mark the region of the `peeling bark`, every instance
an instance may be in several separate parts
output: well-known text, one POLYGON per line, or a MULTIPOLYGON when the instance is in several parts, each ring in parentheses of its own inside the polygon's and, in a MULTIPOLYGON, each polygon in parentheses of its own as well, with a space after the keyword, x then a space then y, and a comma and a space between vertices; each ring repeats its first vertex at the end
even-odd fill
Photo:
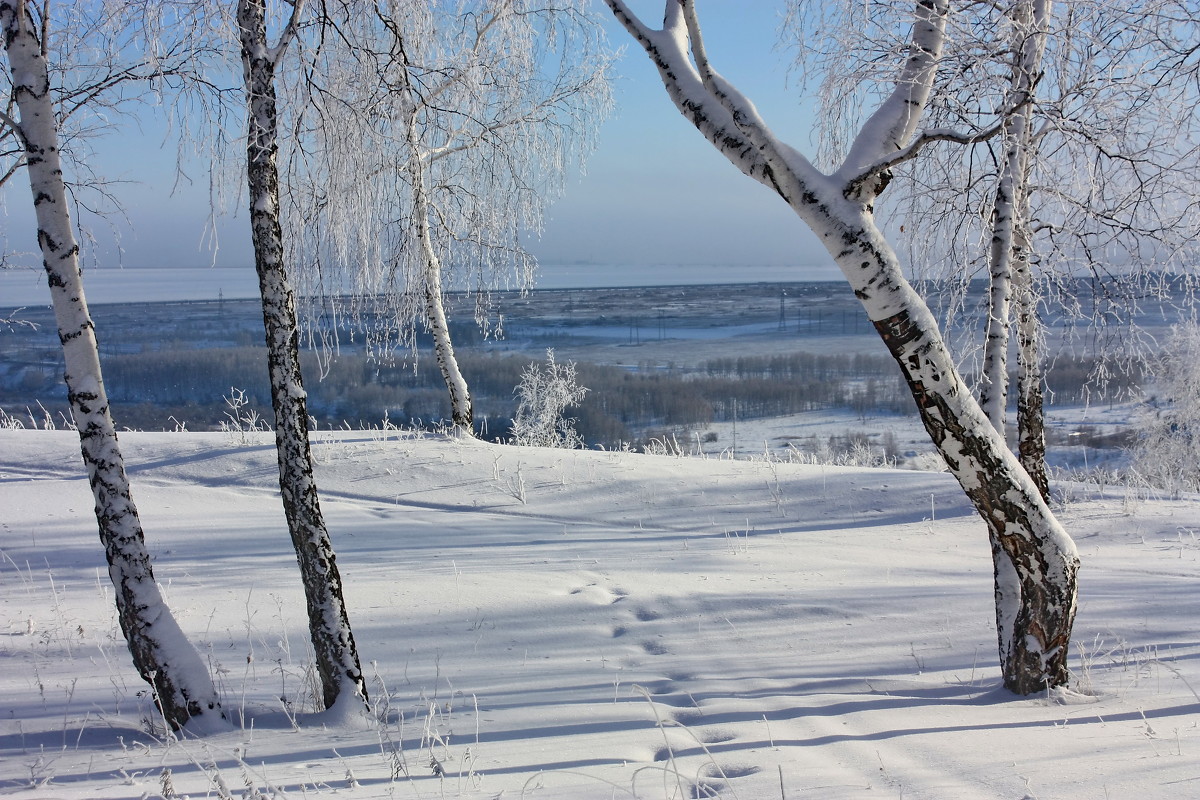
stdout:
POLYGON ((154 699, 168 724, 177 729, 189 723, 196 729, 221 727, 223 716, 214 685, 198 653, 186 639, 162 597, 154 577, 137 509, 133 500, 103 382, 95 332, 86 301, 79 264, 79 252, 69 212, 46 60, 24 1, 6 0, 0 3, 0 17, 12 78, 13 94, 20 113, 19 129, 26 146, 26 161, 38 227, 38 236, 66 367, 65 378, 73 419, 80 435, 82 455, 95 501, 95 513, 115 592, 120 626, 138 673, 153 687, 154 699))
POLYGON ((341 578, 321 510, 313 472, 307 426, 308 416, 299 360, 299 336, 294 297, 283 262, 282 233, 279 212, 279 183, 277 167, 277 118, 274 79, 277 53, 267 47, 264 0, 238 0, 238 16, 248 108, 247 174, 250 198, 250 216, 266 336, 282 500, 305 591, 311 639, 326 708, 331 708, 344 693, 358 694, 365 704, 367 693, 343 597, 341 578))

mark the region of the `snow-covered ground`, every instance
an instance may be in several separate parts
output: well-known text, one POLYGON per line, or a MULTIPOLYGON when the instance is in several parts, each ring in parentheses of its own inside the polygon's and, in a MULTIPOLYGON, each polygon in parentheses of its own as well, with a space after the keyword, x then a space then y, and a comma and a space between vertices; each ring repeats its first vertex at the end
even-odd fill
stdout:
POLYGON ((310 711, 302 595, 277 496, 274 451, 266 434, 121 434, 158 579, 182 626, 218 677, 231 729, 214 737, 172 740, 164 734, 120 639, 74 433, 0 430, 0 794, 26 798, 254 797, 806 798, 1176 798, 1200 796, 1200 539, 1200 499, 1145 500, 1109 486, 1105 496, 1081 486, 1060 514, 1081 548, 1083 572, 1071 691, 1019 700, 999 687, 992 612, 991 564, 984 532, 949 475, 935 473, 506 447, 440 437, 358 432, 317 434, 318 478, 378 722, 328 726, 310 711))

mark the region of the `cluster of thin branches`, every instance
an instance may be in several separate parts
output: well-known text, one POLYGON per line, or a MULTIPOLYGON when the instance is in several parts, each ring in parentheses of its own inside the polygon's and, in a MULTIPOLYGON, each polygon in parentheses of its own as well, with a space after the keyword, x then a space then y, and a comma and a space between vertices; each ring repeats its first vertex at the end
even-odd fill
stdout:
MULTIPOLYGON (((1143 0, 1119 4, 1104 0, 1085 0, 1052 5, 1041 66, 1032 95, 1028 201, 1034 279, 1042 305, 1097 324, 1078 326, 1099 338, 1106 353, 1141 358, 1146 340, 1131 324, 1146 299, 1191 302, 1195 288, 1196 241, 1200 236, 1200 210, 1193 188, 1195 166, 1200 157, 1200 51, 1195 36, 1196 4, 1190 0, 1143 0)), ((967 144, 926 147, 919 161, 897 165, 892 188, 880 200, 879 213, 903 244, 910 274, 928 286, 954 284, 941 321, 951 327, 973 318, 960 314, 966 283, 987 277, 988 253, 1005 139, 992 135, 967 144)), ((784 35, 795 45, 801 78, 815 83, 821 98, 820 163, 838 163, 871 100, 888 91, 892 69, 913 19, 906 5, 877 2, 816 3, 797 0, 791 4, 784 35)), ((926 131, 955 130, 967 137, 989 131, 1011 110, 1011 60, 1016 2, 969 4, 951 17, 926 120, 926 131)))
POLYGON ((411 345, 417 328, 427 325, 430 251, 440 263, 442 290, 459 289, 475 295, 476 320, 487 333, 496 322, 490 319, 488 293, 495 288, 530 288, 536 265, 525 244, 540 233, 545 209, 561 192, 566 177, 590 153, 598 123, 610 108, 611 55, 603 45, 602 30, 581 1, 545 5, 527 0, 488 2, 461 0, 450 11, 439 5, 394 2, 354 3, 326 3, 319 36, 305 37, 295 56, 303 66, 282 90, 292 114, 282 125, 290 132, 282 154, 288 228, 297 232, 289 247, 299 295, 311 299, 304 310, 313 341, 332 346, 343 326, 363 332, 372 348, 384 354, 397 345, 411 345))

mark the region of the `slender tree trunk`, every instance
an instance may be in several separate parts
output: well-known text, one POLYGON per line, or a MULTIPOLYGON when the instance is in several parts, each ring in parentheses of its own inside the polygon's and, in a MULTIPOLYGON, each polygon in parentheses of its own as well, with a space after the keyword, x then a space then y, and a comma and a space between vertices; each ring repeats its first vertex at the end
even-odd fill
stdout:
MULTIPOLYGON (((1020 144, 1019 173, 1020 178, 1013 234, 1012 282, 1015 303, 1018 371, 1018 459, 1030 476, 1044 501, 1049 502, 1050 495, 1045 456, 1044 400, 1040 348, 1041 331, 1037 311, 1037 298, 1034 291, 1029 195, 1030 169, 1033 158, 1033 103, 1029 101, 1016 116, 1019 126, 1014 132, 1020 144)), ((1041 67, 1052 7, 1052 0, 1023 0, 1016 8, 1015 27, 1019 35, 1014 74, 1018 89, 1031 101, 1041 67)))
POLYGON ((279 51, 267 47, 264 0, 238 0, 238 15, 248 107, 248 174, 252 234, 263 309, 282 496, 285 514, 301 572, 307 603, 310 633, 325 706, 330 709, 343 695, 358 695, 365 703, 366 689, 343 597, 341 578, 320 507, 308 440, 306 398, 300 370, 298 329, 293 293, 284 269, 277 166, 277 119, 274 72, 279 51))
POLYGON ((453 422, 458 429, 470 435, 473 431, 473 403, 466 380, 462 374, 455 355, 444 307, 440 267, 427 264, 425 291, 427 317, 434 343, 435 356, 450 395, 453 422))
POLYGON ((61 165, 56 121, 49 83, 46 58, 26 6, 21 0, 2 0, 0 10, 15 99, 20 113, 19 135, 23 138, 41 249, 66 367, 65 376, 73 418, 81 439, 81 449, 95 501, 95 512, 114 588, 120 624, 137 671, 153 688, 156 703, 170 726, 217 729, 223 717, 213 682, 198 653, 188 642, 163 599, 155 581, 138 513, 133 501, 103 382, 94 329, 86 302, 61 165))
POLYGON ((1028 269, 1028 241, 1018 233, 1025 225, 1028 212, 1028 175, 1032 141, 1033 95, 1044 51, 1050 0, 1019 0, 1012 9, 1012 76, 1007 98, 1008 106, 1021 105, 1004 120, 1002 135, 1003 151, 994 207, 989 255, 989 311, 985 339, 980 404, 995 428, 1003 435, 1009 387, 1008 360, 1011 327, 1014 272, 1021 268, 1028 269))
POLYGON ((1037 302, 1032 283, 1032 269, 1027 259, 1020 263, 1014 274, 1015 304, 1017 309, 1018 381, 1018 456, 1022 465, 1029 474, 1044 501, 1050 502, 1049 480, 1046 464, 1046 449, 1044 415, 1044 392, 1040 352, 1041 330, 1037 312, 1037 302))
MULTIPOLYGON (((1008 396, 1008 355, 1010 334, 1012 277, 1011 272, 1012 250, 1011 234, 1013 219, 1012 180, 1007 175, 1002 177, 993 208, 992 235, 989 250, 988 314, 985 330, 979 397, 980 405, 993 427, 1003 436, 1008 396)), ((1010 150, 1004 164, 1004 172, 1008 173, 1013 154, 1010 150)))
POLYGON ((413 202, 413 212, 424 263, 423 281, 427 323, 433 338, 435 356, 450 396, 452 419, 457 428, 468 434, 473 433, 473 404, 468 385, 457 362, 446 316, 442 280, 442 264, 437 252, 430 224, 431 210, 425 173, 426 163, 422 156, 417 129, 417 98, 408 75, 408 64, 405 56, 401 76, 401 86, 413 100, 413 107, 407 121, 408 158, 407 163, 413 202))

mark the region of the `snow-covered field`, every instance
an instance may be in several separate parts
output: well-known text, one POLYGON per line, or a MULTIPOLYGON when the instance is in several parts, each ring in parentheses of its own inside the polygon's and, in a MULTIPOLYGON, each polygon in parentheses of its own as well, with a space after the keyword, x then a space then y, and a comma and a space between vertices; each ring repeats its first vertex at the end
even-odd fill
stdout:
POLYGON ((332 725, 310 713, 302 595, 277 496, 274 451, 265 433, 243 443, 226 434, 125 434, 121 435, 159 580, 180 622, 218 677, 231 729, 206 738, 166 738, 120 638, 74 433, 5 430, 0 433, 0 794, 26 798, 257 797, 804 798, 1179 798, 1200 796, 1200 499, 1148 500, 1076 487, 1061 516, 1080 546, 1084 566, 1071 691, 1019 700, 999 687, 993 627, 990 560, 984 530, 947 474, 577 451, 534 450, 394 432, 317 434, 318 478, 377 721, 332 725))

